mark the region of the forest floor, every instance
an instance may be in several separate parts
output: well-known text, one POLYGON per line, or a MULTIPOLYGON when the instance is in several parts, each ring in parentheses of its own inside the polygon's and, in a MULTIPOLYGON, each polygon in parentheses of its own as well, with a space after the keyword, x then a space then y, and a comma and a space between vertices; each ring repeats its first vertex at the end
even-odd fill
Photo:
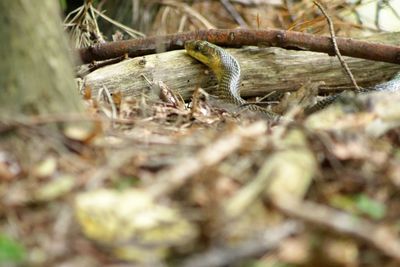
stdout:
MULTIPOLYGON (((36 142, 26 148, 27 159, 16 159, 11 152, 0 149, 0 266, 11 266, 273 266, 400 266, 400 122, 399 95, 378 93, 352 96, 309 116, 304 115, 300 107, 291 107, 284 115, 286 119, 279 122, 270 122, 251 112, 238 112, 212 105, 208 94, 197 88, 190 103, 185 103, 168 87, 157 100, 143 95, 137 99, 116 94, 107 99, 97 99, 85 91, 86 120, 93 121, 96 127, 90 134, 75 132, 72 138, 46 135, 46 126, 60 119, 51 116, 13 125, 14 131, 31 144, 32 137, 36 142)), ((247 21, 257 23, 252 6, 247 12, 241 11, 247 21)), ((160 25, 168 12, 163 9, 156 16, 155 25, 160 25)), ((179 21, 169 20, 168 31, 174 31, 179 21)), ((219 25, 215 19, 208 19, 222 29, 231 25, 219 25)), ((63 120, 78 121, 83 118, 70 117, 63 120)), ((320 19, 312 25, 324 27, 320 19)), ((194 10, 201 11, 200 7, 192 6, 194 10)))

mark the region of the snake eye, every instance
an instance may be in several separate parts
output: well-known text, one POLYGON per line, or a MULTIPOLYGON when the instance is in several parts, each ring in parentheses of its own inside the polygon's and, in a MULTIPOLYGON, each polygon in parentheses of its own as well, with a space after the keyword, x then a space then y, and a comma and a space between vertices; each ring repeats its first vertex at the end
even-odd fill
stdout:
POLYGON ((196 51, 200 51, 201 47, 200 48, 200 44, 196 43, 194 48, 196 51))

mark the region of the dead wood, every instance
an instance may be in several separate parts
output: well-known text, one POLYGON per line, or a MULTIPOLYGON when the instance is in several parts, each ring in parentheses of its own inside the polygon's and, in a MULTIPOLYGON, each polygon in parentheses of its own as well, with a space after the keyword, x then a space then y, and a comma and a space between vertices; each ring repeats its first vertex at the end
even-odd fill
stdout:
MULTIPOLYGON (((84 63, 89 63, 95 60, 104 60, 125 55, 126 54, 132 57, 147 55, 162 51, 168 51, 182 49, 186 40, 205 40, 218 45, 229 47, 254 46, 258 46, 262 45, 272 47, 280 47, 288 49, 303 50, 318 52, 323 52, 334 56, 334 51, 330 37, 275 29, 258 30, 242 29, 211 29, 209 30, 203 30, 159 36, 154 36, 145 38, 106 43, 86 48, 83 48, 78 51, 81 58, 84 63)), ((340 49, 342 55, 372 60, 382 61, 392 63, 399 63, 400 48, 393 44, 397 44, 395 36, 399 34, 391 34, 391 42, 380 42, 382 38, 380 38, 374 42, 369 42, 348 38, 336 38, 338 48, 340 49)))
MULTIPOLYGON (((320 53, 301 51, 292 51, 276 48, 245 47, 240 49, 227 49, 230 53, 239 60, 242 70, 242 81, 241 92, 243 97, 256 96, 261 96, 275 90, 282 90, 287 91, 296 90, 307 81, 318 82, 322 81, 326 84, 319 89, 328 91, 342 89, 351 89, 352 86, 336 58, 320 53)), ((207 68, 187 55, 183 50, 180 50, 134 58, 94 71, 85 77, 84 84, 92 89, 92 95, 96 96, 99 89, 105 87, 111 92, 121 91, 125 95, 137 96, 148 89, 148 83, 140 76, 144 75, 151 80, 160 80, 166 83, 169 87, 182 95, 184 99, 189 99, 194 89, 199 86, 209 91, 217 84, 216 80, 213 74, 207 72, 207 68)), ((374 61, 344 57, 354 75, 356 80, 360 86, 371 86, 392 77, 400 69, 399 65, 374 61)), ((400 39, 400 34, 383 34, 374 36, 368 40, 377 40, 381 42, 392 43, 400 39)))

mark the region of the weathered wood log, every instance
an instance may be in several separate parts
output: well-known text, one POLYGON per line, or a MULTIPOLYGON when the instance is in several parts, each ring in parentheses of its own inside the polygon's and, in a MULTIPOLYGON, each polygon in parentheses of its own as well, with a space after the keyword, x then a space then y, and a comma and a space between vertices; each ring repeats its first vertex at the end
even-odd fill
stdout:
MULTIPOLYGON (((300 51, 292 51, 276 48, 245 47, 240 49, 227 49, 240 63, 242 70, 242 80, 241 93, 243 97, 256 96, 262 96, 272 91, 278 90, 289 91, 296 90, 303 84, 309 81, 313 82, 324 81, 325 85, 320 87, 321 90, 351 89, 352 85, 342 69, 336 57, 332 57, 319 53, 300 51)), ((84 85, 92 89, 92 95, 96 96, 99 89, 105 87, 111 92, 121 91, 123 95, 137 96, 149 88, 148 84, 142 76, 146 76, 150 80, 156 81, 160 80, 167 84, 173 90, 180 93, 184 99, 189 99, 194 89, 199 86, 212 93, 212 89, 217 83, 214 75, 203 65, 186 54, 183 50, 179 50, 134 58, 96 70, 85 77, 84 85)), ((344 57, 360 86, 370 86, 391 78, 396 72, 400 71, 400 65, 365 60, 347 57, 344 57)), ((371 38, 384 43, 398 43, 400 39, 400 34, 377 35, 371 38)))

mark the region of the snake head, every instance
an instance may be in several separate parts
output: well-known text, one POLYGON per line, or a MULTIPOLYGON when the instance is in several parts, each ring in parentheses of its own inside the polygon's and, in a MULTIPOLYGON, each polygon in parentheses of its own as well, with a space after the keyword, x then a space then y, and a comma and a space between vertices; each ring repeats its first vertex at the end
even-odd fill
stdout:
POLYGON ((222 49, 206 41, 198 40, 193 40, 185 42, 185 48, 188 54, 203 63, 210 67, 211 69, 215 70, 219 68, 220 61, 220 50, 222 49))

